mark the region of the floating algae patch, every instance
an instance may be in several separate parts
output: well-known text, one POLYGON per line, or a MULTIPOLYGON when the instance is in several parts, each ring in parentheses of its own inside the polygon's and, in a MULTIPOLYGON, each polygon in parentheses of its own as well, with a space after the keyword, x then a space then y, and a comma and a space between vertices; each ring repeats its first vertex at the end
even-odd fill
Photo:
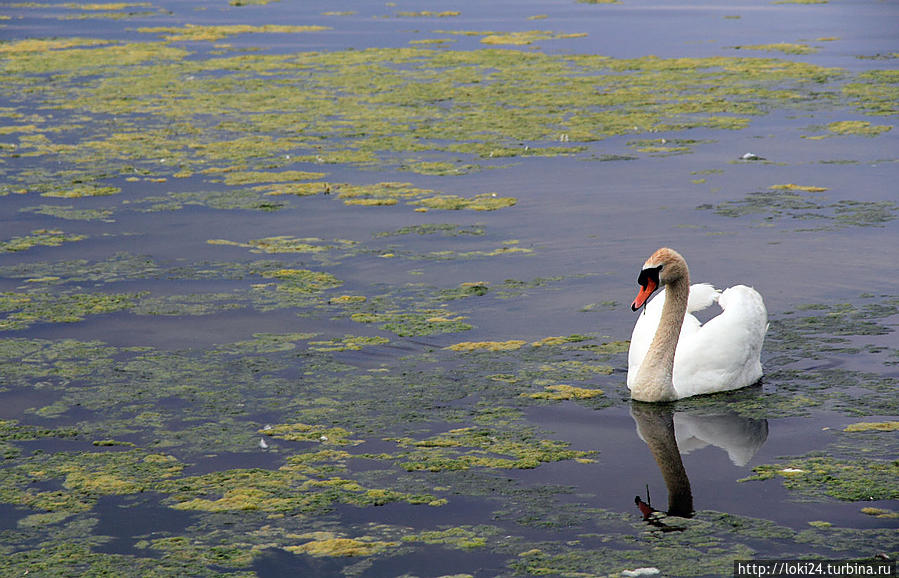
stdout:
POLYGON ((588 458, 594 453, 588 451, 572 450, 566 442, 536 438, 532 433, 500 430, 478 427, 466 427, 451 430, 443 434, 423 439, 401 438, 395 440, 399 447, 409 449, 395 457, 401 461, 401 466, 410 471, 424 470, 435 472, 449 470, 464 470, 472 468, 530 469, 537 467, 542 463, 588 458))
POLYGON ((70 323, 82 321, 88 316, 127 310, 135 306, 142 294, 134 293, 73 293, 53 295, 40 290, 27 293, 0 292, 0 312, 7 315, 0 320, 0 331, 23 329, 35 323, 70 323))
POLYGON ((423 224, 419 225, 412 225, 391 231, 378 232, 374 234, 374 238, 390 237, 410 235, 434 235, 439 234, 452 237, 483 236, 486 234, 485 230, 482 226, 476 225, 467 226, 451 224, 423 224))
POLYGON ((874 136, 890 131, 893 128, 892 125, 874 125, 867 121, 838 121, 827 124, 827 131, 839 135, 849 135, 874 136))
POLYGON ((510 197, 500 197, 495 194, 481 194, 471 198, 465 198, 452 195, 425 198, 414 202, 413 204, 429 209, 454 210, 464 210, 491 211, 507 207, 513 206, 517 203, 517 199, 510 197))
MULTIPOLYGON (((328 241, 315 237, 300 238, 287 235, 251 240, 244 243, 220 239, 207 240, 207 244, 216 245, 236 246, 250 249, 253 253, 320 253, 338 249, 346 250, 356 245, 354 241, 339 239, 328 241)), ((278 277, 273 273, 266 276, 273 277, 278 277)), ((290 275, 286 272, 285 277, 290 275)))
POLYGON ((729 201, 716 205, 699 205, 698 209, 713 209, 716 214, 727 217, 741 217, 749 215, 756 215, 762 217, 761 225, 771 226, 788 221, 806 221, 810 224, 793 230, 802 231, 837 230, 849 227, 881 226, 897 218, 899 214, 899 205, 890 201, 872 201, 840 200, 832 203, 815 194, 828 190, 823 187, 788 184, 772 186, 768 191, 752 192, 741 200, 729 201))
POLYGON ((505 33, 484 33, 480 41, 482 44, 497 45, 511 45, 515 46, 528 45, 541 40, 576 38, 588 36, 584 33, 557 33, 549 31, 535 30, 505 33))
POLYGON ((492 526, 480 525, 475 527, 469 526, 458 526, 435 530, 430 530, 402 536, 402 541, 409 543, 439 544, 451 548, 463 550, 486 547, 501 530, 492 526))
POLYGON ((599 389, 580 388, 564 384, 551 385, 546 387, 544 392, 528 393, 522 393, 521 397, 528 397, 534 399, 556 400, 589 399, 602 395, 603 391, 599 389))
MULTIPOLYGON (((291 172, 292 162, 343 163, 399 169, 410 152, 439 152, 435 167, 472 167, 470 158, 572 154, 587 150, 578 145, 618 134, 699 127, 737 129, 774 106, 796 106, 805 99, 817 103, 820 83, 841 77, 843 72, 802 63, 757 58, 619 59, 588 55, 550 55, 512 50, 456 51, 392 48, 270 55, 250 54, 185 59, 189 52, 158 42, 15 53, 5 64, 4 93, 21 106, 35 102, 82 113, 79 125, 45 130, 44 142, 32 144, 34 152, 50 154, 84 174, 101 168, 114 175, 127 163, 147 179, 204 174, 212 166, 234 165, 240 173, 291 172), (113 130, 82 131, 100 116, 140 114, 140 122, 119 122, 113 130), (46 73, 69 80, 35 85, 33 75, 46 73), (87 76, 110 65, 116 74, 87 76)), ((176 35, 232 33, 243 28, 178 27, 159 33, 176 35)), ((272 182, 261 193, 309 194, 310 188, 286 181, 278 188, 272 182)))
POLYGON ((895 70, 876 70, 862 73, 842 88, 842 93, 850 98, 853 105, 866 114, 873 115, 894 115, 897 111, 895 92, 899 83, 899 73, 895 70))
MULTIPOLYGON (((326 556, 335 557, 371 556, 392 547, 396 547, 400 543, 365 539, 328 536, 316 536, 313 540, 294 546, 287 546, 283 549, 296 554, 307 554, 318 557, 326 556)), ((306 536, 296 536, 301 539, 306 536)))
POLYGON ((192 41, 216 41, 240 34, 272 33, 291 34, 330 30, 330 27, 317 25, 246 25, 242 24, 232 25, 199 25, 187 24, 182 27, 141 27, 136 30, 141 33, 162 35, 169 42, 192 41))
POLYGON ((780 52, 787 54, 801 55, 818 53, 818 49, 805 44, 783 43, 775 43, 771 44, 749 45, 740 45, 732 47, 738 50, 773 51, 780 52))
POLYGON ((845 427, 843 431, 850 432, 865 432, 870 431, 887 432, 899 430, 899 421, 887 421, 885 422, 860 422, 851 424, 845 427))
POLYGON ((721 576, 733 571, 733 560, 757 555, 759 544, 776 543, 778 548, 792 552, 806 552, 810 547, 833 558, 845 558, 852 552, 867 552, 879 545, 892 552, 891 541, 895 541, 895 529, 822 528, 812 527, 799 531, 761 519, 708 510, 696 512, 690 519, 662 515, 652 523, 629 521, 633 531, 622 534, 582 533, 576 543, 561 544, 549 542, 537 543, 530 549, 521 548, 521 555, 510 561, 510 568, 519 574, 530 575, 625 575, 623 571, 643 567, 654 567, 663 575, 676 576, 702 575, 721 576))
POLYGON ((309 341, 310 349, 317 351, 358 351, 367 346, 383 345, 389 343, 389 339, 378 336, 356 336, 348 335, 342 338, 335 338, 325 341, 309 341))
POLYGON ((52 50, 58 50, 79 47, 89 47, 106 45, 110 44, 110 41, 100 39, 82 38, 73 37, 71 38, 38 39, 34 38, 2 43, 0 46, 0 54, 28 53, 33 52, 39 53, 52 50))
POLYGON ((171 494, 172 508, 179 510, 192 510, 208 512, 226 512, 257 511, 273 513, 321 513, 331 510, 337 503, 364 507, 382 505, 393 502, 404 502, 417 505, 427 505, 435 500, 434 496, 426 494, 412 494, 377 488, 366 488, 355 481, 338 477, 310 478, 288 466, 277 470, 249 469, 225 470, 202 475, 163 481, 158 484, 159 490, 171 494))
POLYGON ((376 313, 358 312, 351 315, 352 320, 361 323, 370 323, 377 324, 380 328, 402 337, 433 335, 448 333, 455 333, 472 329, 472 325, 464 321, 465 317, 454 314, 444 309, 423 309, 407 313, 403 311, 376 313))
POLYGON ((851 501, 878 500, 892 500, 899 499, 899 490, 894 482, 899 474, 899 461, 883 461, 867 459, 844 460, 830 457, 809 457, 790 460, 782 464, 757 466, 753 469, 754 475, 740 481, 766 480, 773 478, 780 478, 786 488, 796 493, 804 499, 819 500, 826 496, 840 500, 851 501))
POLYGON ((523 340, 510 340, 501 342, 495 341, 469 342, 461 342, 445 347, 449 350, 461 352, 484 351, 490 352, 505 351, 511 351, 519 349, 528 343, 523 340))
POLYGON ((396 13, 396 17, 421 18, 438 18, 453 17, 461 15, 461 12, 457 11, 401 11, 396 13))
POLYGON ((88 235, 66 233, 61 230, 53 229, 39 229, 32 231, 30 235, 15 237, 5 241, 0 241, 0 253, 7 253, 23 251, 37 246, 58 247, 65 243, 79 241, 86 239, 88 235))
POLYGON ((22 212, 32 213, 49 216, 66 220, 96 221, 111 222, 113 221, 112 217, 115 212, 111 209, 78 209, 71 205, 64 206, 56 205, 39 205, 41 206, 27 207, 19 210, 22 212))
POLYGON ((338 192, 338 198, 343 199, 346 205, 376 206, 393 205, 402 200, 425 209, 490 211, 515 205, 517 200, 511 197, 499 197, 494 193, 479 194, 472 197, 463 197, 417 187, 411 183, 399 182, 384 182, 368 185, 334 184, 333 188, 338 192))

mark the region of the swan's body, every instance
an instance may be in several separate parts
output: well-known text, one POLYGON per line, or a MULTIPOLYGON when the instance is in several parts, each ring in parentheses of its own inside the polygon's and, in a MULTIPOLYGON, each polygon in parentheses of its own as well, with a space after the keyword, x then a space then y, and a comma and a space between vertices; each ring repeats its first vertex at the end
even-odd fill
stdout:
POLYGON ((737 285, 720 293, 708 284, 689 286, 689 274, 684 258, 671 249, 660 249, 646 262, 640 276, 641 291, 631 308, 646 307, 634 327, 629 354, 627 383, 633 399, 650 402, 671 401, 687 397, 737 389, 756 383, 762 376, 760 354, 767 327, 767 313, 762 299, 758 292, 744 285, 737 285), (691 313, 707 308, 716 301, 724 311, 702 325, 691 313), (647 303, 649 297, 659 286, 664 286, 663 292, 647 303))

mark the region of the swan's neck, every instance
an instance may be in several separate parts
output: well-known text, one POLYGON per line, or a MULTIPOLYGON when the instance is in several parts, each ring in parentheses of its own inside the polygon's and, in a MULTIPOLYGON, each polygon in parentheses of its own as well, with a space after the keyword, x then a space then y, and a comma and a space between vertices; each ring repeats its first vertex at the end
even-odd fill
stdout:
POLYGON ((685 275, 676 281, 667 284, 664 304, 659 324, 648 351, 638 371, 636 382, 631 393, 633 399, 648 402, 674 401, 678 397, 672 381, 675 354, 681 329, 686 312, 689 290, 689 278, 685 275))
POLYGON ((674 429, 673 414, 670 408, 662 410, 657 406, 650 406, 643 404, 634 404, 631 409, 631 413, 637 424, 639 433, 649 447, 662 473, 668 492, 668 514, 683 517, 691 517, 693 513, 693 499, 689 479, 685 470, 677 443, 674 429))

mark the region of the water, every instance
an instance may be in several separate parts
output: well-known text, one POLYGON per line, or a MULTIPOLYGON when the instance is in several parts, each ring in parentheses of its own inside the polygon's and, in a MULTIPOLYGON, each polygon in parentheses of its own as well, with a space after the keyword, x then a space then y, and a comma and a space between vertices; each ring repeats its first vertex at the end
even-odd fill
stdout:
POLYGON ((604 5, 535 1, 414 5, 186 2, 120 6, 6 4, 0 22, 0 160, 0 356, 0 507, 5 571, 14 574, 113 573, 397 576, 610 574, 648 565, 670 575, 720 575, 738 558, 854 558, 896 553, 896 431, 844 431, 851 423, 896 421, 897 242, 895 92, 895 4, 741 4, 638 2, 604 5), (770 319, 762 383, 743 391, 652 408, 632 407, 624 381, 636 275, 648 254, 667 244, 687 256, 693 281, 752 284, 764 296, 770 319), (514 205, 488 210, 438 208, 453 195, 469 201, 514 198, 514 205), (186 25, 327 26, 317 31, 190 29, 186 25), (551 399, 559 384, 603 391, 581 399, 551 399), (512 341, 504 351, 445 349, 458 343, 512 341), (635 495, 656 510, 696 514, 643 519, 635 495), (484 43, 492 35, 528 32, 528 44, 484 43), (26 39, 62 39, 76 41, 27 48, 26 39), (281 194, 308 182, 305 194, 281 194))

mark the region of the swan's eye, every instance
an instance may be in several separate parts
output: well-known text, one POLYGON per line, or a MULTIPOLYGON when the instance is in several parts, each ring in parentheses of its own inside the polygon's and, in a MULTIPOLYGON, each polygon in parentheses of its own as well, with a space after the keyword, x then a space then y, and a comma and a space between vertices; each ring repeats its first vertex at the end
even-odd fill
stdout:
POLYGON ((659 275, 663 265, 658 266, 658 267, 642 269, 638 278, 638 284, 643 287, 646 287, 651 280, 655 286, 659 286, 659 275))

